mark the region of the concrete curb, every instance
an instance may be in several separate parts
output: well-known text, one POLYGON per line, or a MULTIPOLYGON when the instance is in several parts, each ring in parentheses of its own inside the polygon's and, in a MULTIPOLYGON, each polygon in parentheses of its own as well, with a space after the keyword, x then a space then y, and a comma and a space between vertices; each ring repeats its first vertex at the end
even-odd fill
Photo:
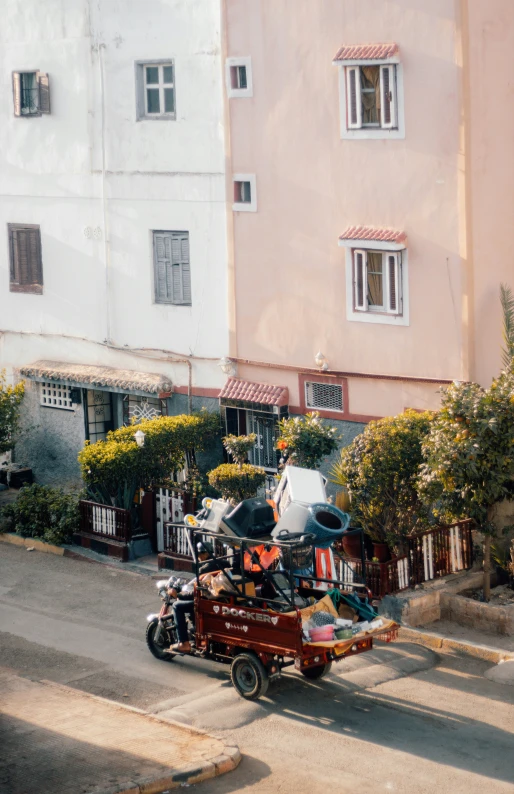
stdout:
MULTIPOLYGON (((95 794, 160 794, 185 785, 189 785, 222 775, 234 770, 241 761, 241 754, 238 747, 234 745, 225 745, 221 754, 209 760, 204 761, 199 765, 192 765, 184 767, 163 778, 146 778, 136 782, 130 781, 105 789, 95 791, 95 794)), ((162 723, 174 725, 191 734, 199 734, 220 740, 221 739, 205 731, 180 722, 176 720, 163 718, 135 707, 130 706, 95 695, 80 691, 80 696, 99 701, 123 710, 137 713, 149 719, 162 723)), ((72 687, 52 681, 41 679, 41 683, 58 689, 78 693, 72 687)))
POLYGON ((507 661, 514 660, 514 652, 509 651, 463 640, 459 640, 436 633, 422 631, 405 627, 401 627, 399 631, 399 639, 418 643, 435 650, 449 651, 453 651, 484 660, 493 664, 497 664, 503 661, 507 661))
POLYGON ((47 543, 41 540, 33 538, 27 538, 11 533, 0 533, 0 541, 14 545, 28 547, 40 552, 53 554, 59 556, 65 556, 65 550, 63 547, 47 543))

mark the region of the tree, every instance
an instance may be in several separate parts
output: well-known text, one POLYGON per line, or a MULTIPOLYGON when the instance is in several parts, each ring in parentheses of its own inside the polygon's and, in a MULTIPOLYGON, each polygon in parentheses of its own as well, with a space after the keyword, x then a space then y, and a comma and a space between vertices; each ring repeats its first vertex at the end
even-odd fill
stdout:
POLYGON ((387 542, 390 548, 401 549, 403 539, 423 521, 426 513, 420 500, 416 487, 419 467, 422 462, 422 442, 428 435, 433 414, 429 412, 419 412, 408 410, 403 414, 370 422, 351 444, 343 449, 339 460, 331 469, 330 478, 335 484, 345 486, 350 494, 352 521, 356 526, 361 526, 375 542, 387 542))
POLYGON ((312 412, 303 417, 292 417, 288 419, 284 419, 279 422, 279 438, 277 442, 277 448, 287 455, 287 462, 292 465, 312 469, 318 468, 322 460, 337 449, 339 438, 335 428, 328 425, 322 420, 317 412, 312 412))
POLYGON ((253 434, 236 436, 237 435, 228 435, 222 439, 225 448, 228 454, 232 456, 240 471, 247 458, 249 451, 255 446, 256 440, 256 433, 251 433, 253 434))
POLYGON ((15 434, 18 427, 20 406, 24 395, 24 382, 21 382, 14 386, 8 386, 6 381, 5 370, 0 370, 0 454, 4 453, 12 449, 14 445, 15 434))
POLYGON ((419 492, 424 502, 431 505, 435 513, 445 521, 459 520, 464 517, 473 518, 484 537, 484 599, 490 599, 491 538, 497 535, 495 516, 498 504, 504 500, 514 498, 514 488, 512 480, 514 473, 514 371, 510 369, 501 373, 488 390, 474 383, 455 383, 444 392, 441 409, 431 424, 430 432, 423 445, 424 463, 420 469, 419 492))
POLYGON ((137 426, 122 427, 108 434, 105 441, 85 445, 78 456, 83 478, 91 496, 94 500, 130 509, 137 488, 146 487, 169 479, 175 471, 182 469, 187 458, 194 463, 193 450, 201 450, 219 434, 219 415, 202 411, 197 414, 160 417, 140 422, 137 426), (138 447, 134 437, 136 429, 145 433, 144 447, 138 447))

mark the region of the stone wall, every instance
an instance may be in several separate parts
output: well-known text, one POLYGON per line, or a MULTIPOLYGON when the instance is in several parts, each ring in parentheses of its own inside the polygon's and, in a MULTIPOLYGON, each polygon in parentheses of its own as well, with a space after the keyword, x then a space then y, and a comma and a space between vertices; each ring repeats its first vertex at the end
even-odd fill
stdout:
POLYGON ((468 626, 478 631, 483 631, 490 634, 495 633, 501 635, 514 636, 514 606, 496 606, 486 603, 482 603, 458 594, 440 592, 440 610, 442 619, 451 621, 464 626, 468 626))
POLYGON ((40 406, 40 385, 34 381, 25 380, 25 393, 20 412, 20 431, 13 455, 14 461, 32 468, 35 481, 44 484, 58 485, 71 489, 83 487, 77 457, 85 442, 85 423, 82 403, 74 406, 73 411, 40 406))

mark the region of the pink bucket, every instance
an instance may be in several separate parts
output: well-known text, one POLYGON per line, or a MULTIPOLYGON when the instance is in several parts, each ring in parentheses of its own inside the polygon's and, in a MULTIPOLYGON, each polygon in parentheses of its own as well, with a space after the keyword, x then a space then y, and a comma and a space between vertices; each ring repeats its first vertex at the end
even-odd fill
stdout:
POLYGON ((324 625, 326 626, 317 627, 310 629, 309 634, 312 642, 323 642, 332 641, 334 638, 334 625, 324 625))

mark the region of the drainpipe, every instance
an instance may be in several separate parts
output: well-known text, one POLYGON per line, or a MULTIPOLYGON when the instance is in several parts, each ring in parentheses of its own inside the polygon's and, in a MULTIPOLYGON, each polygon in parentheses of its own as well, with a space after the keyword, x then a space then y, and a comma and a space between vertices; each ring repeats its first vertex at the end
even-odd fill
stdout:
POLYGON ((106 338, 108 342, 111 340, 111 319, 110 296, 110 244, 109 223, 106 196, 106 153, 105 130, 105 78, 103 52, 105 44, 99 43, 98 47, 100 67, 101 107, 101 141, 102 163, 101 192, 103 223, 105 274, 105 285, 106 295, 105 308, 106 330, 106 338))

